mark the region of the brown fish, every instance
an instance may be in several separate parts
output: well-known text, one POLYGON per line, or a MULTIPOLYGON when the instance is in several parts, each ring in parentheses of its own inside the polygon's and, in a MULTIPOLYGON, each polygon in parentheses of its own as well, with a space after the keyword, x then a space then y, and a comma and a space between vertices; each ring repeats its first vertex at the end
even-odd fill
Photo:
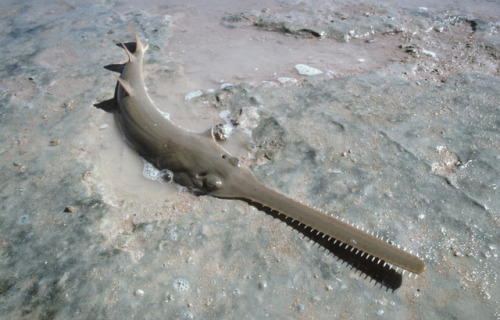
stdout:
POLYGON ((373 261, 388 263, 394 267, 399 267, 416 274, 422 273, 426 265, 420 258, 333 217, 285 196, 268 188, 257 181, 250 169, 242 165, 237 158, 233 156, 216 142, 212 129, 201 133, 188 132, 163 116, 147 93, 143 76, 143 58, 148 46, 141 42, 130 24, 136 43, 122 44, 129 58, 128 63, 105 66, 109 69, 120 73, 113 98, 95 105, 108 112, 114 112, 118 124, 126 139, 141 156, 160 170, 167 169, 173 173, 173 179, 176 183, 211 196, 233 199, 245 199, 262 205, 287 216, 303 225, 324 234, 331 241, 352 250, 373 261))

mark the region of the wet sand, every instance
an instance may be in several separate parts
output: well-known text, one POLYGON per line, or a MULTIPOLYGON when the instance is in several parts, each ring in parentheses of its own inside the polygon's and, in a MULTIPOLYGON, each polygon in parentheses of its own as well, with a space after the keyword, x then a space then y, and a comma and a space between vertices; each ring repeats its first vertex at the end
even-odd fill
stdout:
POLYGON ((499 4, 492 2, 393 3, 389 1, 363 4, 287 1, 149 2, 148 6, 130 1, 79 3, 44 1, 30 3, 4 1, 0 6, 1 54, 5 62, 0 68, 1 177, 0 256, 0 318, 13 319, 205 318, 292 319, 370 318, 498 318, 498 270, 500 146, 499 118, 499 4), (346 262, 285 224, 246 203, 198 196, 172 183, 161 183, 144 178, 142 159, 125 143, 111 115, 91 106, 113 95, 115 80, 102 66, 125 61, 126 55, 113 44, 132 39, 127 20, 150 45, 145 61, 146 84, 156 105, 186 130, 199 131, 229 121, 239 123, 226 147, 250 166, 260 181, 285 194, 379 234, 422 256, 428 268, 419 278, 403 276, 401 283, 390 290, 346 262), (317 76, 300 75, 295 66, 302 63, 323 72, 317 76), (199 90, 201 95, 187 100, 188 95, 199 90))

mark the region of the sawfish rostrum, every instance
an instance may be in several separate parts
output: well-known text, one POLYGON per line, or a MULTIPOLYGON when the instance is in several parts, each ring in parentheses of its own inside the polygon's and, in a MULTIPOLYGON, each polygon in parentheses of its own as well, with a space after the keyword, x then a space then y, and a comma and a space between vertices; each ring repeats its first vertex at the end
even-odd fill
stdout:
POLYGON ((349 224, 285 196, 268 188, 257 181, 250 169, 244 166, 233 156, 216 142, 212 129, 201 133, 194 133, 184 130, 162 115, 148 94, 145 86, 143 74, 143 58, 148 46, 143 44, 130 25, 135 38, 135 43, 121 44, 129 59, 127 63, 110 65, 105 68, 120 73, 113 98, 95 105, 108 112, 113 112, 125 138, 140 155, 160 170, 167 169, 173 172, 173 179, 177 183, 205 194, 221 198, 242 199, 257 203, 297 221, 306 228, 310 228, 322 233, 331 241, 345 246, 372 260, 377 259, 381 262, 418 274, 424 272, 425 264, 421 259, 349 224))

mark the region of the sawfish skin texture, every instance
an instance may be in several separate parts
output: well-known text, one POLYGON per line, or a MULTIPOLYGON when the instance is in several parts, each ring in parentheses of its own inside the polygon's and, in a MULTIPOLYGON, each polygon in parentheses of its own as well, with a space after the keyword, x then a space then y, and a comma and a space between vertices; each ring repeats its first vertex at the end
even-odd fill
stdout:
POLYGON ((178 126, 160 112, 148 94, 144 83, 142 62, 147 48, 140 40, 129 24, 135 38, 135 43, 121 44, 130 59, 127 63, 106 66, 107 69, 120 73, 113 98, 95 105, 103 110, 114 113, 117 122, 125 138, 136 151, 159 170, 168 169, 173 173, 173 180, 181 185, 205 194, 221 198, 248 200, 269 208, 303 224, 305 228, 310 228, 322 233, 334 242, 357 251, 356 252, 373 260, 377 259, 416 274, 422 273, 425 269, 425 264, 420 258, 394 246, 333 217, 285 196, 259 183, 249 168, 244 166, 233 156, 216 142, 212 129, 201 133, 195 133, 187 131, 178 126))

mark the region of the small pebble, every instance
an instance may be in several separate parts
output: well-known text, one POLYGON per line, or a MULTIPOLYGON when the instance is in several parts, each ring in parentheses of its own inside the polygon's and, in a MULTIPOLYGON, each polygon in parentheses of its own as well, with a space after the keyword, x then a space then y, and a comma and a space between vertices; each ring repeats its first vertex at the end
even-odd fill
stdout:
POLYGON ((258 287, 260 290, 264 290, 267 286, 267 285, 266 281, 262 280, 258 282, 258 287))
POLYGON ((64 212, 69 213, 75 212, 76 210, 76 208, 72 206, 66 206, 64 210, 64 212))
POLYGON ((20 172, 24 172, 26 169, 26 167, 22 164, 18 162, 13 162, 13 164, 16 168, 17 166, 17 171, 20 172))
POLYGON ((197 97, 199 97, 204 93, 200 90, 196 90, 198 91, 191 92, 186 95, 184 99, 187 101, 197 97))
POLYGON ((304 75, 310 76, 314 75, 318 75, 323 73, 323 71, 319 70, 309 66, 302 64, 297 64, 295 67, 299 74, 304 75))
POLYGON ((229 87, 234 86, 234 84, 228 83, 223 83, 220 87, 221 90, 226 88, 229 87))
POLYGON ((297 83, 297 79, 288 77, 279 77, 277 80, 281 83, 283 84, 288 83, 297 83))
POLYGON ((137 289, 134 293, 134 295, 138 297, 142 297, 144 295, 144 291, 140 289, 137 289))

